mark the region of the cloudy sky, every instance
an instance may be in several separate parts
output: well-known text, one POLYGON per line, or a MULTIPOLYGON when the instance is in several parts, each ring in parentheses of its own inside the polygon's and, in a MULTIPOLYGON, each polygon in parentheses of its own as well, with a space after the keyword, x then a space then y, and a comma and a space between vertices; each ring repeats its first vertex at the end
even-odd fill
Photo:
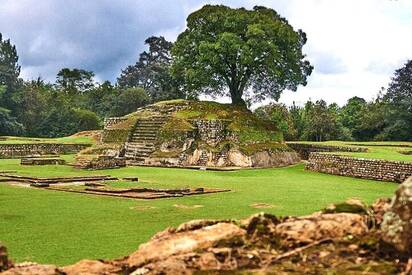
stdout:
POLYGON ((342 104, 349 98, 356 95, 371 100, 382 86, 386 86, 394 70, 402 66, 407 60, 412 58, 412 0, 232 0, 228 1, 176 0, 40 0, 0 0, 0 31, 5 38, 10 38, 17 47, 22 67, 22 77, 26 79, 36 78, 40 76, 50 81, 54 81, 57 71, 63 67, 76 67, 94 71, 98 79, 114 81, 124 67, 129 64, 134 64, 140 52, 145 49, 143 40, 152 35, 162 35, 173 41, 184 28, 186 16, 206 3, 251 8, 255 5, 262 5, 276 9, 282 15, 297 29, 302 29, 307 33, 308 42, 304 50, 315 69, 306 87, 300 87, 296 93, 286 91, 279 101, 289 104, 294 100, 300 105, 308 99, 316 100, 322 98, 328 101, 342 104))

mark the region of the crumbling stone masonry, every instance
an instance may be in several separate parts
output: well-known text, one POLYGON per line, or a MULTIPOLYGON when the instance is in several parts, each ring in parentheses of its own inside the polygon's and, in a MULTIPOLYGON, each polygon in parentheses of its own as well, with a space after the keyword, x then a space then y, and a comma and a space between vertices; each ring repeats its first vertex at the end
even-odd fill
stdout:
POLYGON ((402 182, 412 175, 412 163, 396 161, 357 158, 338 155, 312 152, 309 156, 309 161, 305 168, 314 171, 337 175, 385 181, 402 182))
POLYGON ((66 144, 44 143, 36 143, 32 144, 0 144, 0 158, 17 158, 32 155, 44 155, 55 154, 76 153, 92 145, 88 144, 66 144))
POLYGON ((200 120, 194 120, 193 123, 197 126, 199 137, 200 135, 200 140, 204 141, 205 142, 209 145, 211 146, 215 146, 221 142, 225 139, 228 133, 227 133, 226 129, 228 122, 229 121, 221 120, 202 120, 198 119, 200 120))

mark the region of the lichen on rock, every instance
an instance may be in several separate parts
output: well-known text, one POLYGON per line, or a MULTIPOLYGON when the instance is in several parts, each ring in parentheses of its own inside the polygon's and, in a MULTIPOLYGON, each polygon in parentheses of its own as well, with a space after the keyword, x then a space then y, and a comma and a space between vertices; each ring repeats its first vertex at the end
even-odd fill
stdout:
POLYGON ((381 226, 383 234, 383 239, 387 242, 395 246, 400 251, 412 254, 412 177, 411 177, 401 184, 395 193, 389 209, 384 216, 382 225, 381 226))

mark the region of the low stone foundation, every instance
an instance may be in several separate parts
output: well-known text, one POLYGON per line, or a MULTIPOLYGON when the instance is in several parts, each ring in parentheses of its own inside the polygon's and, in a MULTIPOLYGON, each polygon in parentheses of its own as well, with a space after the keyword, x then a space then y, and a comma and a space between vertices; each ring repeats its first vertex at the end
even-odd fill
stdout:
POLYGON ((33 155, 44 155, 59 154, 76 153, 92 145, 88 144, 66 144, 44 143, 34 143, 32 144, 0 144, 0 158, 18 158, 33 155))
POLYGON ((308 165, 306 165, 306 169, 318 172, 321 172, 336 175, 346 176, 384 181, 402 182, 412 175, 412 163, 394 161, 371 159, 355 158, 332 154, 316 153, 310 153, 308 165))
POLYGON ((356 147, 334 146, 317 144, 299 143, 291 142, 287 142, 287 145, 291 148, 297 152, 302 159, 307 160, 309 157, 310 153, 315 152, 367 152, 368 150, 367 148, 363 147, 356 147))
POLYGON ((99 156, 96 158, 86 158, 88 157, 83 158, 79 156, 76 158, 76 162, 75 167, 81 169, 91 169, 95 170, 106 169, 111 169, 125 167, 126 165, 126 160, 123 158, 119 158, 108 156, 99 156))
POLYGON ((63 165, 66 163, 65 160, 57 158, 22 158, 21 161, 21 165, 63 165))

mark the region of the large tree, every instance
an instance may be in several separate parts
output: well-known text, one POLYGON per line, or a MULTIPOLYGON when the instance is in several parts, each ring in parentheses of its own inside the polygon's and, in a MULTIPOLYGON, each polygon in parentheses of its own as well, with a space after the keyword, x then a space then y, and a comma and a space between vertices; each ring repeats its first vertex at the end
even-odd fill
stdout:
POLYGON ((186 96, 181 88, 177 79, 172 77, 170 73, 171 57, 171 53, 170 53, 173 43, 169 42, 162 36, 159 37, 153 36, 145 39, 145 44, 149 46, 148 50, 141 53, 137 62, 133 65, 128 66, 122 71, 120 76, 117 80, 118 85, 122 88, 143 88, 148 92, 153 102, 156 101, 168 99, 185 98, 186 96))
POLYGON ((342 139, 342 125, 339 123, 337 114, 339 110, 337 104, 331 104, 329 107, 324 100, 319 100, 314 103, 308 101, 305 105, 305 128, 304 132, 303 137, 306 140, 322 141, 334 139, 342 139))
POLYGON ((2 39, 2 35, 0 32, 0 85, 6 86, 7 88, 11 88, 17 83, 20 72, 20 67, 18 64, 18 57, 17 52, 15 46, 11 44, 10 39, 4 40, 2 39))
POLYGON ((256 6, 251 11, 243 8, 235 9, 224 6, 207 5, 188 16, 187 21, 187 29, 179 35, 172 49, 173 61, 173 74, 184 77, 186 89, 212 95, 230 95, 233 104, 245 105, 244 96, 246 90, 252 91, 251 100, 258 101, 268 98, 278 100, 283 90, 287 89, 295 91, 300 84, 306 85, 307 76, 312 72, 312 67, 302 52, 302 48, 306 41, 306 35, 302 30, 295 31, 288 21, 272 9, 256 6))
POLYGON ((384 99, 387 104, 386 117, 387 126, 384 131, 384 138, 394 140, 412 140, 412 60, 408 60, 402 68, 396 70, 387 90, 387 92, 384 99))
POLYGON ((64 68, 58 72, 56 79, 56 83, 58 87, 67 93, 72 95, 84 92, 94 87, 94 72, 75 68, 74 69, 64 68))
POLYGON ((19 58, 15 46, 11 44, 10 39, 3 40, 1 32, 0 35, 0 84, 3 88, 3 92, 0 96, 0 107, 6 108, 12 111, 10 115, 15 115, 15 103, 13 100, 13 95, 19 87, 21 83, 21 79, 19 79, 20 69, 18 62, 19 58))
POLYGON ((350 131, 353 138, 357 140, 362 140, 362 130, 361 126, 364 121, 365 117, 365 113, 367 109, 367 103, 365 99, 356 96, 351 98, 347 102, 342 108, 339 114, 340 122, 341 120, 342 125, 350 131))

